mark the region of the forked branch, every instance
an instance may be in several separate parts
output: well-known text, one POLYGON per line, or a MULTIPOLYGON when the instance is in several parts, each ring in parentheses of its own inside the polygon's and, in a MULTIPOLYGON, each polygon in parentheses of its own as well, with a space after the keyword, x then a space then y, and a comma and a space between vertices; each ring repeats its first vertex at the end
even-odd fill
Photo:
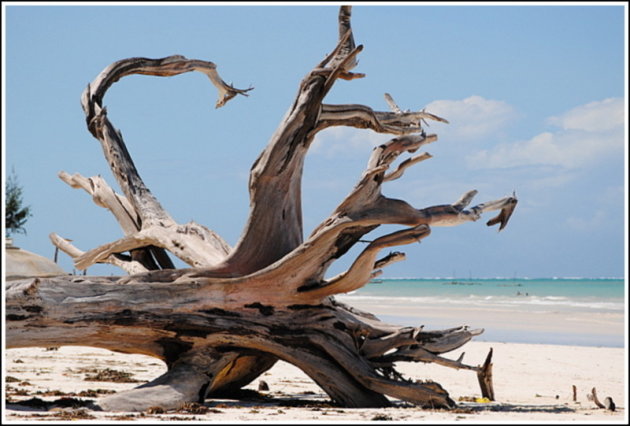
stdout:
POLYGON ((113 243, 107 244, 74 257, 76 268, 83 269, 97 262, 119 263, 123 251, 129 251, 132 258, 139 258, 145 269, 171 269, 175 267, 164 250, 170 251, 192 266, 206 266, 218 263, 226 257, 230 249, 226 242, 213 231, 192 222, 183 226, 176 223, 151 193, 142 180, 127 150, 121 134, 110 122, 102 102, 107 89, 114 83, 125 76, 136 74, 159 76, 172 76, 191 71, 203 72, 219 90, 219 98, 215 106, 219 107, 238 94, 245 95, 252 89, 241 90, 225 83, 218 74, 214 63, 195 59, 191 60, 179 55, 159 59, 131 58, 115 62, 100 73, 94 81, 88 85, 82 96, 82 104, 90 132, 100 141, 106 158, 125 196, 117 195, 100 177, 86 178, 79 175, 70 176, 63 171, 59 176, 70 185, 82 188, 89 193, 97 204, 110 210, 121 226, 126 237, 113 243))

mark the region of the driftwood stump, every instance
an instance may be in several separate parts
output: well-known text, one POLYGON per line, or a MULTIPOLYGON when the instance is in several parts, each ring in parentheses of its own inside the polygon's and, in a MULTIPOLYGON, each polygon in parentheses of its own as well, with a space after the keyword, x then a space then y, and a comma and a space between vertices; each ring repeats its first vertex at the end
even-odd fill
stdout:
POLYGON ((81 95, 88 130, 97 138, 123 194, 116 193, 102 178, 59 173, 65 182, 90 194, 96 204, 109 210, 119 222, 125 237, 84 252, 55 234, 50 234, 54 245, 72 257, 78 270, 96 263, 111 263, 130 274, 122 277, 67 276, 9 281, 6 291, 6 336, 7 348, 60 345, 82 345, 153 356, 167 363, 167 373, 140 387, 98 400, 101 409, 114 411, 143 410, 156 405, 166 409, 234 392, 257 378, 281 359, 301 368, 339 405, 350 407, 377 407, 390 405, 390 397, 429 407, 453 408, 456 404, 438 383, 406 380, 395 370, 395 362, 423 362, 476 371, 485 396, 493 398, 491 352, 482 366, 471 366, 443 357, 483 331, 460 327, 435 331, 385 324, 372 315, 337 302, 333 296, 362 288, 390 263, 404 259, 402 252, 392 252, 378 259, 382 249, 425 239, 433 226, 452 226, 478 220, 485 211, 501 211, 487 224, 505 226, 518 200, 513 196, 467 208, 477 191, 469 191, 454 203, 418 209, 401 200, 388 198, 381 193, 382 185, 403 175, 405 169, 431 157, 427 152, 409 156, 438 137, 423 130, 423 120, 447 121, 423 110, 402 112, 387 94, 392 111, 380 112, 359 104, 335 105, 323 103, 337 79, 353 80, 364 75, 351 72, 362 46, 355 46, 350 23, 350 6, 339 8, 339 42, 332 52, 303 78, 296 97, 269 142, 252 167, 249 182, 251 212, 236 247, 230 247, 218 234, 198 223, 177 224, 144 184, 127 150, 120 132, 110 122, 102 101, 109 86, 132 73, 167 77, 191 71, 204 72, 219 91, 218 108, 237 95, 248 95, 249 89, 241 90, 224 83, 212 62, 175 56, 158 59, 134 58, 117 61, 102 71, 81 95), (306 239, 302 234, 301 177, 305 156, 316 134, 330 126, 349 126, 394 135, 392 139, 374 149, 363 174, 352 191, 306 239), (365 235, 382 224, 400 224, 403 228, 370 241, 345 273, 325 279, 327 268, 365 235), (191 268, 175 269, 169 253, 185 261, 191 268), (409 157, 393 167, 400 155, 409 157))

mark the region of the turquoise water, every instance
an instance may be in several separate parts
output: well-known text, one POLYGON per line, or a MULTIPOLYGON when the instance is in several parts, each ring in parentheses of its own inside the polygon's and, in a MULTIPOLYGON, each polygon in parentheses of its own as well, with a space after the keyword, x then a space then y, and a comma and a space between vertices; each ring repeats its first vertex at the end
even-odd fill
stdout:
POLYGON ((389 279, 377 280, 356 291, 340 297, 343 302, 359 307, 364 303, 384 321, 396 324, 413 325, 419 320, 431 325, 433 329, 461 325, 457 321, 476 322, 474 312, 481 310, 492 313, 497 313, 483 319, 481 326, 487 330, 477 340, 553 344, 624 347, 625 341, 624 333, 626 298, 625 281, 621 279, 532 279, 523 278, 502 279, 389 279), (515 326, 506 321, 510 316, 531 319, 532 324, 544 317, 551 320, 548 329, 524 324, 515 326), (447 315, 427 317, 427 312, 421 307, 443 307, 447 315), (594 322, 606 321, 609 327, 601 328, 595 334, 590 326, 594 322), (578 322, 582 325, 577 331, 574 325, 578 322), (413 315, 409 311, 408 307, 413 307, 413 315), (379 307, 383 307, 383 312, 377 312, 379 307))
POLYGON ((526 305, 541 305, 566 309, 623 311, 625 296, 624 280, 620 279, 386 279, 371 283, 351 294, 351 297, 387 299, 396 298, 413 299, 417 302, 427 302, 499 305, 513 304, 526 305))

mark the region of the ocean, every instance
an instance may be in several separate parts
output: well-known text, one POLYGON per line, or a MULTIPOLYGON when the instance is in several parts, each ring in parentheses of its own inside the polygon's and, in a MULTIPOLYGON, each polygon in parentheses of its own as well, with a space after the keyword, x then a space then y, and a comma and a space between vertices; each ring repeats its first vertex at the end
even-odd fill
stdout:
POLYGON ((419 318, 433 329, 448 328, 461 325, 456 321, 478 322, 485 331, 476 340, 555 344, 623 347, 625 343, 625 312, 626 300, 625 281, 621 279, 546 278, 542 279, 517 278, 505 279, 456 279, 447 278, 443 279, 387 279, 377 280, 350 294, 337 296, 341 301, 376 314, 382 320, 393 324, 416 325, 419 318))

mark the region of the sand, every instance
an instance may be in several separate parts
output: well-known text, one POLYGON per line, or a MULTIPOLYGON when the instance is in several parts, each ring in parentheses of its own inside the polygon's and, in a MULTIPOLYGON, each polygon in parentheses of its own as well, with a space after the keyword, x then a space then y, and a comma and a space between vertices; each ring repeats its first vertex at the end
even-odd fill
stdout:
POLYGON ((461 406, 453 411, 425 410, 394 400, 394 407, 383 409, 353 409, 334 407, 319 387, 297 368, 284 362, 278 362, 273 368, 245 388, 260 396, 246 400, 208 400, 203 406, 189 407, 189 412, 143 413, 103 413, 75 407, 40 409, 15 403, 35 398, 45 401, 94 400, 108 392, 129 389, 154 378, 166 370, 161 361, 146 356, 117 354, 106 350, 86 347, 34 348, 12 349, 5 351, 6 397, 10 402, 3 411, 4 423, 49 420, 57 421, 118 422, 199 421, 221 423, 327 423, 391 421, 405 423, 431 422, 436 423, 555 423, 594 422, 626 424, 628 420, 627 409, 627 359, 624 348, 548 345, 473 341, 447 355, 455 359, 465 350, 465 362, 475 365, 482 363, 489 349, 493 347, 495 402, 471 402, 481 397, 475 373, 467 370, 457 370, 432 364, 400 363, 397 367, 406 377, 416 379, 431 379, 440 383, 461 406), (126 379, 140 381, 133 383, 102 381, 86 381, 106 369, 127 373, 126 379), (587 396, 595 386, 600 401, 609 396, 616 404, 615 412, 599 408, 587 396), (261 379, 268 384, 269 390, 257 391, 261 379), (575 402, 572 385, 577 389, 575 402))

